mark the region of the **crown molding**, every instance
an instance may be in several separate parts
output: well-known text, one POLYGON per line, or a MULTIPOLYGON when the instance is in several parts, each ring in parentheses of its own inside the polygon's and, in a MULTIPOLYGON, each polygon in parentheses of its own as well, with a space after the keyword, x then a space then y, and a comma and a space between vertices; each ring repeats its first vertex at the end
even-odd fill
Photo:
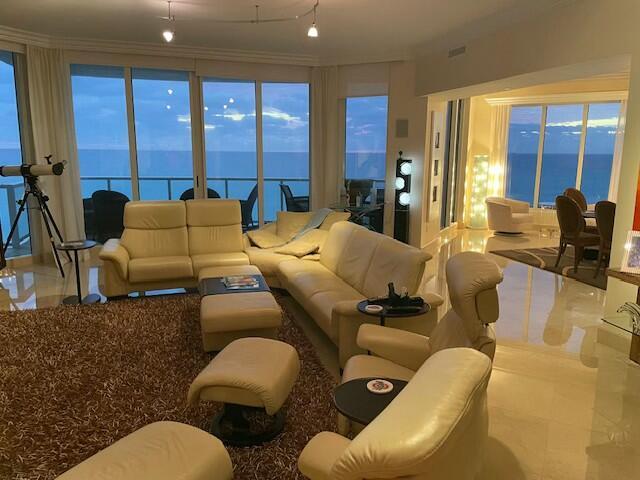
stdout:
POLYGON ((628 91, 604 91, 602 92, 568 93, 564 94, 535 95, 529 96, 509 96, 485 98, 486 102, 493 106, 500 105, 529 105, 552 104, 587 103, 618 101, 626 100, 628 96, 628 91))
POLYGON ((62 38, 13 28, 0 25, 0 39, 18 44, 72 50, 110 53, 203 59, 255 63, 296 65, 301 66, 315 66, 321 63, 318 57, 312 55, 296 54, 285 54, 261 51, 234 49, 227 49, 160 44, 140 42, 112 41, 77 38, 62 38))

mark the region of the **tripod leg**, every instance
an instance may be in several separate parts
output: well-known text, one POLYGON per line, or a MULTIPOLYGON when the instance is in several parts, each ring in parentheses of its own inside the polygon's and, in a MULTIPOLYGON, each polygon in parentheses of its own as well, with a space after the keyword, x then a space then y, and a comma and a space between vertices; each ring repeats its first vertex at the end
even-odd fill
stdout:
POLYGON ((64 271, 60 260, 58 251, 55 247, 55 244, 50 224, 46 214, 46 211, 42 208, 43 204, 42 200, 37 196, 39 203, 42 216, 49 238, 52 249, 57 265, 62 277, 65 277, 64 271))
MULTIPOLYGON (((59 242, 65 242, 51 212, 50 211, 47 204, 45 200, 40 200, 41 208, 43 208, 43 216, 46 214, 48 216, 51 223, 58 238, 59 242)), ((69 251, 65 251, 68 261, 72 261, 69 251)))
POLYGON ((29 192, 26 188, 18 211, 14 220, 5 244, 3 248, 3 254, 6 254, 8 247, 10 244, 18 224, 20 218, 27 204, 27 200, 29 192))

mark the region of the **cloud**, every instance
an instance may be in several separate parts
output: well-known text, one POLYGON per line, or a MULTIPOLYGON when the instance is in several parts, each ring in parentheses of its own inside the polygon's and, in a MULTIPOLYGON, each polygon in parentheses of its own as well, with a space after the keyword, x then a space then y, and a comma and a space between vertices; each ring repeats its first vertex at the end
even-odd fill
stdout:
POLYGON ((181 123, 191 123, 191 119, 190 115, 177 115, 177 121, 181 123))
POLYGON ((213 130, 217 128, 217 125, 211 124, 206 124, 206 122, 204 126, 205 130, 213 130))
MULTIPOLYGON (((618 127, 618 117, 609 117, 611 118, 591 119, 589 120, 587 126, 588 128, 611 127, 618 127)), ((547 127, 582 127, 582 120, 571 121, 557 122, 547 123, 547 127)))
POLYGON ((306 121, 302 121, 300 117, 292 115, 288 113, 273 107, 267 107, 263 109, 263 116, 286 122, 288 128, 298 128, 305 125, 306 121))

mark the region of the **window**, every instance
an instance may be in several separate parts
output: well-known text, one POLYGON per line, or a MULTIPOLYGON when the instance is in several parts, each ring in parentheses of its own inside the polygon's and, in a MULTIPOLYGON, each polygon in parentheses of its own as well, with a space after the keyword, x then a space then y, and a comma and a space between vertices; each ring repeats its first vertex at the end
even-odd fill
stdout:
POLYGON ((98 190, 116 191, 126 195, 129 199, 133 198, 132 191, 125 93, 124 68, 74 65, 71 68, 74 115, 82 193, 84 199, 89 200, 94 192, 98 190))
POLYGON ((507 197, 528 202, 533 205, 535 185, 538 151, 540 136, 540 125, 542 113, 542 107, 537 106, 533 107, 512 107, 511 112, 508 142, 509 147, 507 164, 505 192, 507 197))
POLYGON ((188 72, 154 70, 150 69, 132 69, 133 99, 140 199, 147 200, 156 200, 179 199, 182 193, 194 187, 189 86, 188 72))
MULTIPOLYGON (((0 51, 0 165, 18 165, 23 163, 19 123, 15 73, 12 53, 0 51)), ((0 220, 5 241, 19 208, 16 202, 21 199, 24 193, 24 183, 22 177, 0 177, 0 220)), ((28 216, 26 213, 21 216, 11 241, 7 246, 6 258, 30 254, 31 252, 28 216)))
POLYGON ((512 107, 508 141, 508 154, 505 190, 506 197, 527 201, 533 206, 547 207, 555 205, 555 198, 570 186, 581 189, 587 198, 589 205, 608 198, 617 129, 621 102, 604 103, 512 107), (545 131, 541 146, 540 131, 545 131))
POLYGON ((204 122, 206 156, 207 187, 223 198, 231 198, 240 199, 243 203, 243 222, 247 227, 258 223, 257 182, 256 113, 255 90, 255 82, 230 81, 207 79, 203 82, 204 122))
POLYGON ((264 197, 265 207, 264 211, 265 221, 274 221, 278 210, 309 211, 309 84, 273 83, 264 83, 262 87, 262 111, 263 133, 264 197))

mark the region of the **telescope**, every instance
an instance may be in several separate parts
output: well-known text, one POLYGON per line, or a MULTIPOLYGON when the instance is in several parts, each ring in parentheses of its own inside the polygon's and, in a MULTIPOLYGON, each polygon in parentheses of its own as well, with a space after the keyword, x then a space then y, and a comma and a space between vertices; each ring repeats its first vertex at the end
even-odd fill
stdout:
POLYGON ((13 166, 0 166, 0 176, 4 177, 19 176, 27 177, 50 176, 54 175, 58 176, 62 175, 65 165, 64 161, 51 164, 43 165, 35 165, 25 164, 13 166))

